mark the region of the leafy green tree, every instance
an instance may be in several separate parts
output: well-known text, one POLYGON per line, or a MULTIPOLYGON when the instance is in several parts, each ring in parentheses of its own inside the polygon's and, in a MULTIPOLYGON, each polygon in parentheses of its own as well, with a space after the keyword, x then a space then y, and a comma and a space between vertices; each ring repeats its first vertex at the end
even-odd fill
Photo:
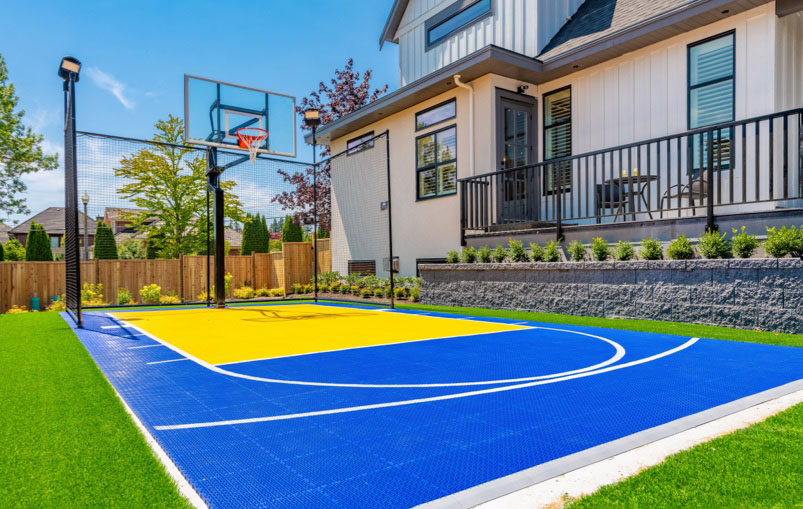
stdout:
MULTIPOLYGON (((161 248, 162 250, 163 235, 158 231, 150 235, 149 235, 147 239, 146 252, 146 259, 156 259, 160 258, 161 248)), ((204 249, 206 247, 204 242, 204 249)))
POLYGON ((25 257, 25 248, 17 239, 13 238, 6 242, 4 249, 4 255, 6 261, 24 261, 25 257))
POLYGON ((130 238, 120 242, 117 248, 119 259, 130 260, 134 260, 145 259, 147 255, 146 247, 144 242, 138 239, 130 238))
POLYGON ((27 188, 21 177, 27 174, 45 170, 52 170, 58 166, 57 155, 45 155, 41 147, 42 136, 33 133, 31 129, 23 124, 24 110, 17 110, 18 101, 13 84, 8 81, 8 70, 2 55, 0 55, 0 220, 7 214, 24 214, 29 212, 23 194, 27 188))
POLYGON ((282 227, 283 225, 282 221, 278 218, 274 218, 270 226, 269 231, 273 233, 278 233, 282 231, 282 227))
POLYGON ((0 243, 0 262, 4 261, 4 251, 2 243, 0 243))
POLYGON ((49 237, 43 226, 35 222, 32 222, 27 236, 25 248, 25 261, 53 261, 53 256, 49 237))
MULTIPOLYGON (((183 143, 184 129, 182 120, 170 115, 167 120, 158 120, 153 140, 166 145, 153 145, 121 160, 119 167, 115 169, 115 176, 127 179, 128 183, 116 190, 121 197, 132 203, 143 212, 126 215, 126 219, 138 231, 144 232, 153 243, 149 242, 150 254, 158 253, 160 258, 176 258, 180 254, 189 254, 205 248, 207 227, 206 214, 206 160, 204 154, 192 149, 177 145, 183 143)), ((233 180, 220 183, 225 193, 224 216, 235 221, 242 221, 243 212, 241 203, 233 191, 236 184, 233 180)))
POLYGON ((101 220, 97 225, 95 237, 94 250, 94 258, 102 260, 113 260, 118 259, 118 254, 116 242, 111 227, 101 220))
POLYGON ((292 217, 288 215, 285 217, 285 221, 282 230, 282 242, 303 242, 303 232, 301 227, 294 222, 292 217))

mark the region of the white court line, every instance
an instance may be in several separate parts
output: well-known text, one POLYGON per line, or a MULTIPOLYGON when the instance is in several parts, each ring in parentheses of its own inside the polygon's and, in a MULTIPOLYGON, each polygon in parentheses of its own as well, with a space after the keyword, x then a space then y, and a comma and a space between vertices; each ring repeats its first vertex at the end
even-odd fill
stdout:
POLYGON ((691 346, 697 342, 700 338, 692 338, 679 346, 661 353, 637 360, 588 372, 576 374, 558 378, 508 386, 433 397, 341 408, 292 414, 279 415, 242 419, 181 424, 154 426, 155 430, 162 431, 214 427, 275 421, 352 412, 367 410, 402 406, 455 399, 508 391, 549 384, 580 378, 597 375, 649 362, 674 354, 691 346))
POLYGON ((140 346, 128 347, 128 349, 139 349, 157 347, 161 347, 165 345, 159 344, 152 344, 150 345, 144 345, 140 346))
POLYGON ((166 363, 167 363, 190 360, 191 359, 185 358, 180 358, 176 359, 172 359, 159 361, 150 362, 146 363, 148 365, 152 365, 166 363))

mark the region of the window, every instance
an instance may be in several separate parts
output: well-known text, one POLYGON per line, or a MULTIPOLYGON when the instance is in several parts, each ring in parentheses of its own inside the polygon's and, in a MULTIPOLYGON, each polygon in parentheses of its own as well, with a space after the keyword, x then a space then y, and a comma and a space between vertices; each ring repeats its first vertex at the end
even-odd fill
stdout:
POLYGON ((50 237, 50 247, 54 249, 56 249, 60 248, 60 237, 55 236, 51 236, 53 237, 50 237))
POLYGON ((358 274, 362 276, 376 275, 376 260, 349 260, 347 263, 347 270, 349 275, 354 274, 358 274))
POLYGON ((421 130, 439 123, 456 117, 456 99, 452 99, 444 103, 434 106, 416 114, 415 120, 416 124, 416 131, 421 130))
MULTIPOLYGON (((544 161, 571 155, 572 151, 571 116, 571 87, 566 87, 543 96, 544 112, 544 161)), ((551 193, 557 188, 567 191, 571 181, 571 161, 566 161, 546 166, 544 174, 544 187, 545 193, 551 193), (562 180, 558 181, 559 174, 562 180)))
POLYGON ((457 32, 480 20, 493 14, 493 9, 492 0, 463 0, 454 3, 428 20, 425 25, 426 33, 426 45, 427 49, 440 42, 457 32))
MULTIPOLYGON (((734 33, 732 32, 690 45, 688 49, 688 125, 691 130, 734 120, 735 55, 734 46, 734 33)), ((731 150, 732 129, 728 128, 714 133, 712 143, 715 168, 728 167, 730 160, 731 150)), ((707 159, 708 140, 706 132, 692 137, 690 149, 694 171, 698 171, 707 159)))
POLYGON ((347 156, 350 156, 366 150, 368 150, 374 147, 374 141, 372 140, 374 137, 374 132, 372 131, 353 139, 347 141, 347 156), (370 142, 367 140, 371 140, 370 142))
POLYGON ((455 125, 416 138, 416 163, 417 185, 417 199, 424 199, 456 194, 457 190, 456 151, 456 127, 455 125))

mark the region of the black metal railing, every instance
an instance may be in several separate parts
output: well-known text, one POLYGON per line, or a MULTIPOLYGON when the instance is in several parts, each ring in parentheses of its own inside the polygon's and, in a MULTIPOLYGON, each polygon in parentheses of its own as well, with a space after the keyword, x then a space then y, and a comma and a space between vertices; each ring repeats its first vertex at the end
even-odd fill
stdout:
POLYGON ((563 226, 570 224, 588 224, 695 216, 707 217, 707 228, 714 228, 716 214, 753 210, 771 210, 786 201, 803 199, 803 109, 796 109, 737 121, 719 124, 686 132, 461 179, 459 183, 462 236, 505 230, 523 230, 541 227, 556 227, 559 236, 563 226))

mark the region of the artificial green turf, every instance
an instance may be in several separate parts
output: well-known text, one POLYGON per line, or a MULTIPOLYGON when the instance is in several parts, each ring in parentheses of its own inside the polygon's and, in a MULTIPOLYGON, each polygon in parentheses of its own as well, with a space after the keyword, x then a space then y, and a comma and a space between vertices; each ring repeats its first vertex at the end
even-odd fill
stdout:
POLYGON ((664 462, 620 483, 604 487, 595 493, 570 504, 573 509, 621 507, 690 507, 713 508, 736 507, 754 508, 765 507, 803 507, 803 404, 799 404, 767 420, 671 456, 664 462))
POLYGON ((591 317, 519 311, 492 310, 481 308, 452 307, 416 304, 398 304, 397 307, 404 309, 412 309, 495 317, 552 323, 609 328, 696 337, 799 347, 803 347, 803 335, 737 329, 725 327, 660 321, 591 317))
POLYGON ((179 494, 174 484, 148 446, 111 387, 87 352, 61 317, 55 313, 0 314, 0 457, 0 507, 188 507, 189 503, 179 494))

